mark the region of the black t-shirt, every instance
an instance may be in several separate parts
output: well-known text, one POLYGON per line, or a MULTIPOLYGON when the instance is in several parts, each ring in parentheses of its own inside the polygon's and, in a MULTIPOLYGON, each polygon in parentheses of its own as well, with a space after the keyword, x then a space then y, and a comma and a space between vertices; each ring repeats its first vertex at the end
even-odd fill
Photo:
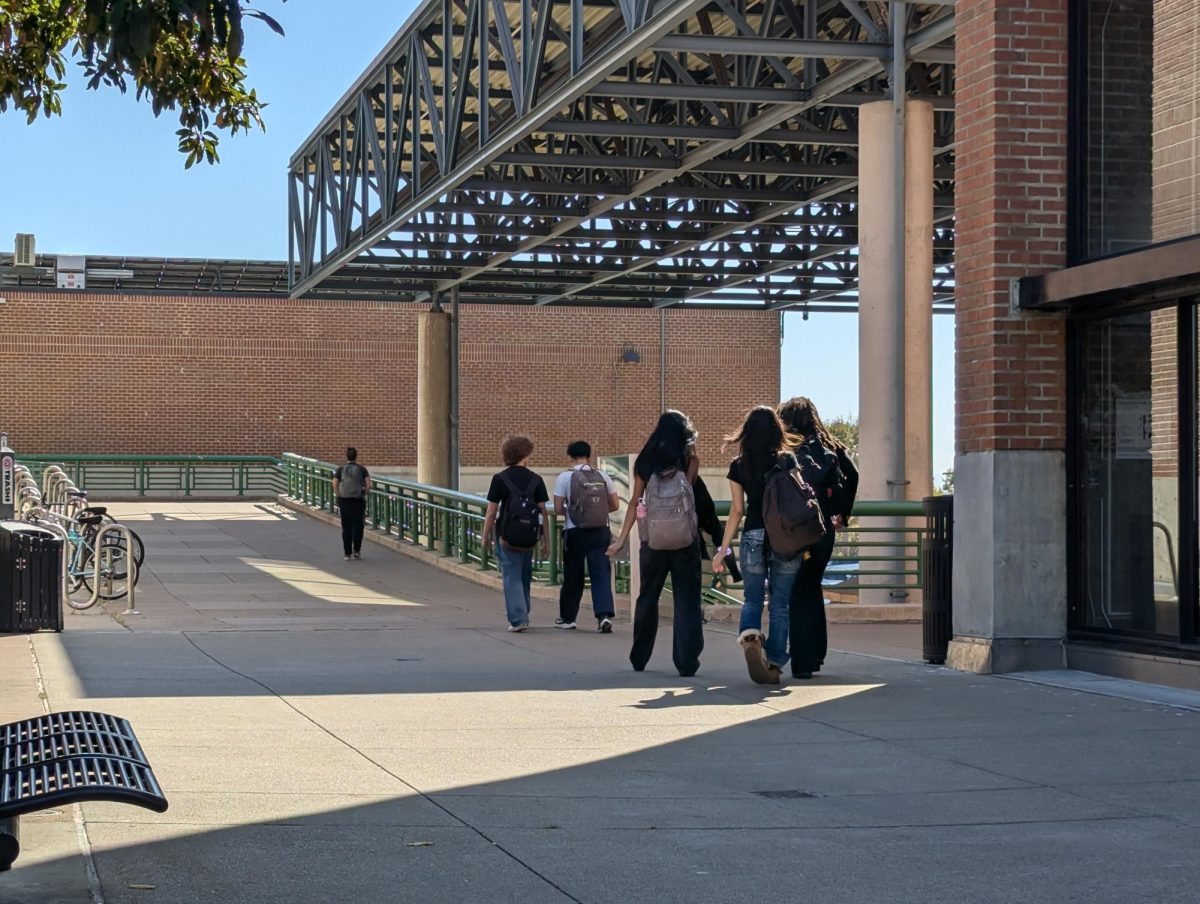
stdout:
MULTIPOLYGON (((742 486, 745 494, 746 516, 744 531, 765 529, 763 514, 763 498, 767 474, 743 474, 740 460, 736 458, 731 462, 727 476, 729 480, 742 486)), ((795 456, 790 453, 779 455, 777 461, 783 464, 785 469, 790 469, 798 466, 795 456)))
POLYGON ((518 489, 524 489, 528 492, 532 483, 537 482, 530 493, 536 503, 544 503, 548 501, 549 497, 544 480, 532 470, 522 466, 512 466, 493 476, 487 496, 488 501, 496 503, 502 507, 511 494, 508 485, 503 478, 505 474, 518 489))

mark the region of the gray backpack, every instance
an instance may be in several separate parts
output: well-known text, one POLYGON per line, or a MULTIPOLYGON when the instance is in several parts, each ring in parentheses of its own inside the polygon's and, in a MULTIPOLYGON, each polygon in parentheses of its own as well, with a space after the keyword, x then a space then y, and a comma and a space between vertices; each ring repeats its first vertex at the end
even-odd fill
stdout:
POLYGON ((660 474, 652 475, 646 487, 644 498, 646 513, 644 521, 646 541, 650 549, 663 551, 683 549, 695 542, 698 536, 697 525, 698 521, 693 490, 685 472, 673 469, 660 474))
POLYGON ((343 499, 362 498, 364 485, 363 476, 363 468, 356 463, 350 462, 342 466, 338 492, 338 496, 343 499))
POLYGON ((601 473, 591 468, 583 468, 572 472, 569 488, 569 512, 573 526, 581 528, 596 528, 609 526, 609 496, 608 485, 601 473))

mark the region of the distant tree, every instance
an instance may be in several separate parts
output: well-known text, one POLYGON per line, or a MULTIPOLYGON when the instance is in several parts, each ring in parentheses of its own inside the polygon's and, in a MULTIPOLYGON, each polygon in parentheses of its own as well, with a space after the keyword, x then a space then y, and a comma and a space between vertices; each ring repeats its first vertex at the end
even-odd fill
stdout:
POLYGON ((258 18, 280 35, 284 31, 272 17, 237 0, 0 0, 0 113, 12 108, 24 112, 31 123, 40 115, 61 115, 68 53, 79 60, 90 90, 104 85, 126 92, 131 80, 139 100, 148 98, 156 117, 165 109, 179 112, 179 151, 186 155, 185 166, 218 161, 216 129, 235 134, 255 126, 263 129, 262 102, 245 84, 242 20, 247 16, 258 18))
POLYGON ((943 472, 941 485, 940 489, 942 494, 953 494, 954 490, 954 469, 950 468, 943 472))
POLYGON ((847 449, 849 455, 853 461, 857 462, 859 450, 859 430, 857 418, 846 416, 840 416, 826 422, 825 426, 832 437, 843 444, 847 449))

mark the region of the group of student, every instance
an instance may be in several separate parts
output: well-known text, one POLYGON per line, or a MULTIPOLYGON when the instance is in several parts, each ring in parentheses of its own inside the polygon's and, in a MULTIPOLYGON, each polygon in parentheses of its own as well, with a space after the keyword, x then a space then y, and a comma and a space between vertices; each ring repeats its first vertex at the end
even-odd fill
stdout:
MULTIPOLYGON (((630 661, 636 671, 644 670, 653 652, 659 621, 659 600, 669 575, 674 608, 672 659, 681 677, 696 675, 703 647, 702 560, 711 557, 716 574, 741 569, 744 591, 738 637, 751 679, 760 684, 778 684, 788 665, 794 678, 810 679, 824 664, 827 646, 822 580, 839 531, 850 517, 859 478, 845 447, 828 433, 811 400, 798 396, 777 407, 760 406, 750 410, 739 429, 725 439, 737 451, 728 468, 732 508, 723 529, 699 471, 696 429, 681 411, 664 411, 633 464, 631 502, 617 536, 610 532, 609 516, 619 509, 619 498, 608 475, 592 466, 592 447, 582 440, 567 448, 570 467, 555 480, 552 505, 564 519, 564 568, 557 628, 575 630, 586 579, 590 577, 597 631, 611 634, 614 615, 610 564, 638 527, 640 587, 635 606, 630 661), (731 546, 744 516, 739 562, 731 546), (702 529, 715 541, 711 553, 704 544, 702 529), (764 608, 769 612, 767 633, 763 633, 764 608)), ((496 543, 510 632, 528 630, 534 550, 547 554, 550 495, 542 478, 529 468, 534 443, 526 436, 509 436, 501 447, 504 469, 491 480, 482 540, 487 548, 496 543)))

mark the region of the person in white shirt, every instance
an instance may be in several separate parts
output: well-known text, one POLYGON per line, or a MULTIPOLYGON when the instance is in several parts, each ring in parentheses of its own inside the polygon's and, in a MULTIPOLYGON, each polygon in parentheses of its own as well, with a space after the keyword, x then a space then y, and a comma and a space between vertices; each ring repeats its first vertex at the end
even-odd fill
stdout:
POLYGON ((615 613, 611 582, 611 563, 606 552, 611 540, 609 515, 619 508, 619 498, 608 475, 590 466, 592 447, 585 441, 576 441, 568 447, 567 454, 572 466, 556 478, 553 494, 556 512, 565 518, 563 582, 560 591, 560 614, 555 626, 574 630, 583 594, 586 574, 591 580, 592 605, 599 633, 611 633, 615 613))

